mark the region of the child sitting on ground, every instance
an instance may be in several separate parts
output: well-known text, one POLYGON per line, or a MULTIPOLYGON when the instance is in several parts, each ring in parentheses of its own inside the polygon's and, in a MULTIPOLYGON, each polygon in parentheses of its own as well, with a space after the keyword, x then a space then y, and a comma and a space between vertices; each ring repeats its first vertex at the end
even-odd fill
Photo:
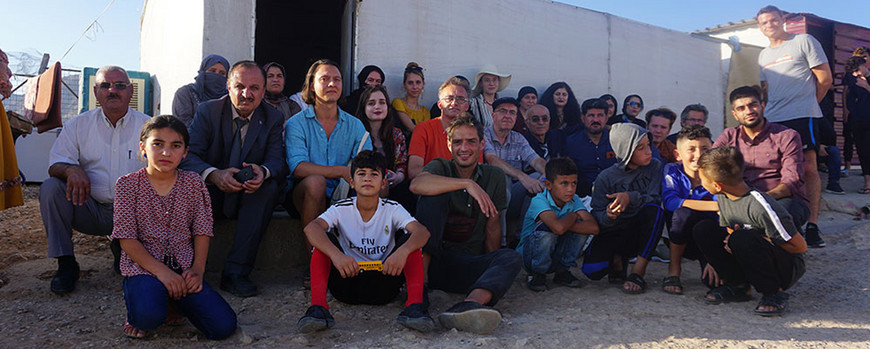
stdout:
POLYGON ((654 251, 662 232, 663 211, 661 205, 662 163, 652 157, 652 152, 647 130, 633 123, 618 123, 611 126, 610 141, 618 162, 603 171, 596 178, 593 189, 591 206, 593 215, 598 222, 600 232, 592 241, 585 254, 582 270, 591 280, 598 280, 609 274, 610 283, 622 283, 622 291, 629 294, 643 293, 646 289, 646 283, 643 277, 651 255, 654 251), (637 259, 629 276, 625 277, 628 259, 636 255, 637 259))
POLYGON ((598 224, 575 193, 577 184, 577 167, 571 158, 560 157, 550 160, 545 167, 545 190, 532 198, 524 220, 521 238, 517 250, 523 258, 524 269, 530 274, 526 284, 532 291, 543 291, 547 289, 546 274, 555 272, 553 283, 569 287, 582 287, 581 282, 568 269, 576 265, 575 261, 579 257, 588 235, 596 235, 598 231, 598 224))
POLYGON ((712 150, 701 156, 699 163, 702 185, 712 194, 718 194, 718 204, 720 215, 719 225, 728 228, 727 232, 715 228, 715 224, 707 221, 699 223, 694 229, 694 237, 703 254, 728 283, 714 289, 705 296, 708 303, 718 303, 750 300, 747 282, 763 295, 754 313, 763 316, 781 316, 787 309, 789 295, 783 291, 794 285, 805 272, 805 263, 803 257, 807 244, 797 229, 788 211, 766 193, 749 187, 743 180, 744 160, 742 154, 733 146, 724 146, 712 150))
POLYGON ((668 276, 663 279, 662 286, 665 293, 683 295, 683 285, 680 279, 682 257, 699 261, 703 270, 701 278, 711 287, 720 286, 722 282, 712 266, 704 259, 692 237, 693 227, 702 220, 718 221, 718 205, 714 200, 715 196, 711 194, 702 186, 698 171, 698 158, 712 147, 710 129, 699 125, 691 125, 681 130, 677 135, 676 142, 675 156, 678 162, 665 164, 662 188, 662 203, 670 223, 669 238, 670 258, 668 276))
POLYGON ((203 279, 213 222, 209 193, 199 173, 176 169, 187 153, 189 136, 186 126, 173 116, 161 115, 152 118, 143 125, 139 146, 147 162, 147 167, 117 179, 115 195, 112 238, 119 239, 123 252, 119 261, 128 316, 122 331, 131 338, 142 338, 167 320, 168 308, 173 307, 181 315, 188 317, 193 325, 211 339, 223 339, 233 334, 237 325, 236 315, 224 299, 207 284, 203 279))
POLYGON ((429 238, 429 231, 414 219, 400 204, 391 200, 379 198, 380 191, 387 185, 385 174, 387 166, 384 155, 374 151, 363 150, 352 160, 350 185, 355 189, 357 196, 336 202, 317 218, 304 228, 307 239, 314 248, 311 260, 311 306, 297 324, 299 333, 308 333, 332 327, 335 323, 326 300, 327 287, 337 300, 351 304, 372 304, 379 305, 389 303, 399 294, 404 275, 408 296, 404 309, 397 318, 397 322, 403 326, 423 332, 432 331, 435 325, 423 303, 423 291, 424 275, 421 249, 429 238), (382 262, 382 271, 361 271, 358 262, 382 262))

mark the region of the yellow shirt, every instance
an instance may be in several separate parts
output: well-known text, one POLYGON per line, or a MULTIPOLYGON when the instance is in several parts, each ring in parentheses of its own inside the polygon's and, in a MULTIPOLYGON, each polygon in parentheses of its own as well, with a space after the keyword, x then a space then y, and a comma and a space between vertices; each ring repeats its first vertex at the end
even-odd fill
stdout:
POLYGON ((10 127, 5 109, 0 102, 0 210, 23 204, 23 193, 18 168, 17 159, 14 147, 14 143, 10 127))
POLYGON ((423 105, 419 105, 419 110, 415 110, 408 108, 403 99, 397 98, 392 101, 392 106, 397 112, 401 112, 407 114, 414 123, 416 125, 428 120, 430 120, 430 113, 428 109, 423 105))

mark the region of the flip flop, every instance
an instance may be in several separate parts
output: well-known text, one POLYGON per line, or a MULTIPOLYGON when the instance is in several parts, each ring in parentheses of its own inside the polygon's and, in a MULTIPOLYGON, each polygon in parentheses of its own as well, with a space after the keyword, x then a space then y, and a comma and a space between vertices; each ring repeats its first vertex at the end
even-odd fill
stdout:
POLYGON ((641 288, 638 290, 630 290, 626 288, 624 283, 622 289, 622 291, 627 294, 640 294, 645 292, 647 285, 645 281, 642 276, 636 273, 631 273, 626 279, 625 283, 631 283, 636 285, 641 288))
POLYGON ((858 193, 861 194, 870 194, 870 188, 865 187, 858 190, 858 193))
POLYGON ((762 299, 756 307, 754 311, 756 314, 765 317, 780 316, 784 314, 788 307, 789 294, 781 291, 775 293, 763 295, 762 299), (767 311, 763 311, 759 309, 762 306, 772 306, 776 309, 767 311))
POLYGON ((662 289, 665 293, 677 295, 683 295, 683 289, 684 287, 681 281, 679 276, 668 276, 663 279, 662 284, 662 289), (680 289, 677 291, 671 291, 666 288, 668 287, 677 287, 680 289))
POLYGON ((707 292, 707 295, 712 295, 714 299, 710 299, 705 296, 704 299, 705 303, 712 305, 716 305, 724 303, 739 302, 743 302, 751 300, 751 296, 746 293, 748 287, 740 287, 733 285, 726 284, 714 288, 707 292))
POLYGON ((123 332, 126 337, 134 339, 142 339, 146 337, 148 332, 139 330, 134 327, 126 320, 123 326, 123 332), (138 336, 130 332, 130 330, 135 330, 140 332, 142 336, 138 336))

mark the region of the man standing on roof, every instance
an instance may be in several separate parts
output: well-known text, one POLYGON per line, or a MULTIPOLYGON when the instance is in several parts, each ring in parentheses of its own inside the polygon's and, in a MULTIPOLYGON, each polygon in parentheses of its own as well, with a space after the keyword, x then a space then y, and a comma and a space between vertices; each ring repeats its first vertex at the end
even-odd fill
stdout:
POLYGON ((817 167, 818 129, 818 119, 823 116, 818 104, 831 86, 833 81, 831 70, 826 56, 819 42, 808 34, 790 34, 785 31, 783 13, 776 6, 766 6, 759 11, 756 17, 760 31, 770 40, 770 46, 762 50, 758 59, 761 85, 767 100, 764 114, 767 120, 784 125, 797 131, 800 135, 806 161, 804 176, 809 204, 810 214, 805 231, 807 244, 811 247, 824 247, 825 243, 822 239, 817 225, 821 190, 821 184, 817 167))

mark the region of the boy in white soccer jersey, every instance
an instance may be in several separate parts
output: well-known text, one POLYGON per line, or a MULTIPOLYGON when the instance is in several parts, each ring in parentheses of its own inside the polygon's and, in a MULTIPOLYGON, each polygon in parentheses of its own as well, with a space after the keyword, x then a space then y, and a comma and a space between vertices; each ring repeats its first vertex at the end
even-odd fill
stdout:
POLYGON ((383 155, 375 151, 363 150, 352 160, 350 185, 355 189, 357 196, 337 202, 304 228, 305 235, 314 248, 311 260, 311 306, 297 324, 299 332, 306 333, 325 329, 334 326, 334 320, 329 312, 326 297, 327 287, 337 300, 351 304, 387 304, 396 297, 404 280, 408 295, 404 310, 397 317, 397 322, 406 327, 424 332, 434 330, 434 323, 423 303, 423 290, 424 276, 421 249, 429 238, 429 231, 418 222, 397 202, 379 197, 380 189, 386 185, 385 173, 386 161, 383 155), (382 271, 361 271, 358 262, 373 262, 382 262, 382 271))

